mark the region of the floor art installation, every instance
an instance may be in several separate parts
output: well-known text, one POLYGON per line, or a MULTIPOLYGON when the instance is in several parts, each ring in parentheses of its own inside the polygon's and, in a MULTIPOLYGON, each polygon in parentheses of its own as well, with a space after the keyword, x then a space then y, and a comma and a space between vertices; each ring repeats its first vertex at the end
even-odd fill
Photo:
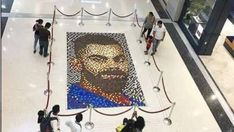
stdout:
POLYGON ((134 66, 132 62, 132 59, 128 49, 126 39, 124 34, 118 33, 89 33, 67 32, 67 76, 68 84, 67 99, 68 109, 84 108, 90 105, 98 108, 103 107, 133 106, 131 105, 145 106, 145 101, 144 96, 137 78, 134 66))

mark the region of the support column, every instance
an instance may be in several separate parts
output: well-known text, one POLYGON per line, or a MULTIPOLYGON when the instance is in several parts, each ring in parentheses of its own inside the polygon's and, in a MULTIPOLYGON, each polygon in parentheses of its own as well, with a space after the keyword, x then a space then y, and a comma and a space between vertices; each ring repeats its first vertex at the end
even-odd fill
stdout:
POLYGON ((199 43, 199 47, 197 53, 200 55, 211 55, 215 46, 217 40, 223 27, 226 20, 231 9, 231 7, 233 0, 217 0, 215 4, 211 14, 208 22, 198 43, 199 43))

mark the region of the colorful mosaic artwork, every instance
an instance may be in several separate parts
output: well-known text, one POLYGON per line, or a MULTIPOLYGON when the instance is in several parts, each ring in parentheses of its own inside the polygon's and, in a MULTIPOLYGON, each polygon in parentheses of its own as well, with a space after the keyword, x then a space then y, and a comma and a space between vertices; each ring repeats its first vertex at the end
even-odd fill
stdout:
POLYGON ((127 106, 131 106, 136 104, 140 106, 145 106, 145 101, 144 96, 137 78, 134 66, 127 45, 126 39, 124 34, 118 33, 87 33, 67 32, 67 78, 68 82, 67 99, 67 105, 68 109, 85 108, 89 105, 91 105, 96 108, 103 107, 112 107, 127 106))

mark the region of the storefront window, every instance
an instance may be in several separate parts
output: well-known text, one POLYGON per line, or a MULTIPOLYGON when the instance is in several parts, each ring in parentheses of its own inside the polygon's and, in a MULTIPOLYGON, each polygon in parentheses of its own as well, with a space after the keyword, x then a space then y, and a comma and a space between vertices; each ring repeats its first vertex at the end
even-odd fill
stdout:
POLYGON ((185 16, 183 18, 183 22, 186 27, 194 38, 197 40, 199 40, 203 32, 204 27, 205 28, 208 21, 214 5, 216 1, 217 0, 189 0, 188 8, 187 8, 185 16))

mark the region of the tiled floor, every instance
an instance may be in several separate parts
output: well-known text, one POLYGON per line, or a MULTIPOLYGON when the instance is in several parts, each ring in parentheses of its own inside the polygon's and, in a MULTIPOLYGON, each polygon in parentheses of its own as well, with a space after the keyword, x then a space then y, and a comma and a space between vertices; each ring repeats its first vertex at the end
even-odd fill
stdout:
MULTIPOLYGON (((37 111, 44 108, 46 103, 46 97, 43 93, 47 86, 47 78, 46 74, 48 68, 46 64, 48 59, 43 58, 37 54, 33 54, 33 37, 32 26, 34 23, 35 19, 22 16, 17 18, 13 17, 9 17, 2 39, 2 127, 2 131, 7 132, 34 132, 39 130, 38 124, 36 124, 37 116, 37 111)), ((53 60, 55 64, 52 68, 50 80, 51 80, 51 87, 53 91, 50 102, 49 109, 55 104, 60 104, 61 108, 61 113, 73 113, 81 110, 67 110, 66 103, 66 61, 66 32, 109 32, 124 33, 127 39, 128 45, 139 80, 147 101, 147 106, 143 108, 152 111, 158 110, 170 105, 163 92, 157 93, 153 92, 152 88, 158 80, 159 73, 153 65, 149 66, 145 65, 144 61, 148 59, 153 64, 152 58, 144 55, 145 44, 136 43, 139 36, 140 28, 136 27, 131 27, 132 19, 111 21, 112 27, 105 26, 106 20, 95 17, 90 20, 84 20, 84 26, 78 26, 80 20, 63 18, 57 19, 58 24, 54 25, 54 36, 55 40, 53 48, 53 60)), ((155 57, 159 67, 164 71, 164 79, 168 94, 172 101, 176 101, 176 105, 172 114, 171 118, 173 122, 171 126, 168 126, 163 123, 163 118, 168 117, 169 111, 156 114, 149 114, 138 111, 145 119, 146 123, 145 132, 152 132, 152 130, 158 130, 162 132, 219 132, 221 131, 217 123, 193 80, 171 39, 167 32, 165 40, 161 44, 155 57)), ((30 13, 36 16, 42 16, 49 13, 52 17, 54 3, 59 6, 57 7, 68 14, 72 14, 77 11, 82 7, 90 11, 99 13, 107 10, 111 8, 120 14, 127 14, 132 12, 136 6, 139 18, 144 18, 149 11, 153 11, 157 14, 149 0, 144 1, 140 0, 131 0, 127 1, 123 0, 114 1, 96 0, 91 1, 95 3, 83 3, 88 0, 81 0, 81 2, 77 0, 55 0, 51 1, 45 0, 38 1, 34 0, 15 0, 12 9, 12 13, 30 13)), ((115 127, 122 122, 122 118, 131 116, 132 111, 115 117, 105 116, 93 112, 92 116, 92 120, 95 124, 94 129, 90 132, 114 132, 115 127)), ((73 121, 75 117, 61 117, 61 128, 62 132, 69 132, 68 128, 64 123, 69 120, 73 121)), ((98 109, 107 113, 118 113, 127 109, 123 107, 117 108, 98 109)), ((84 112, 83 126, 88 120, 88 112, 84 112)), ((44 19, 46 23, 52 19, 44 19)), ((83 132, 89 131, 83 128, 83 132)))
POLYGON ((234 25, 228 20, 227 20, 220 34, 220 36, 217 41, 216 45, 213 52, 211 56, 200 56, 200 57, 206 66, 208 70, 216 82, 227 101, 232 109, 234 110, 234 69, 233 71, 234 63, 234 59, 225 48, 223 45, 225 40, 226 36, 233 36, 234 34, 234 25))

